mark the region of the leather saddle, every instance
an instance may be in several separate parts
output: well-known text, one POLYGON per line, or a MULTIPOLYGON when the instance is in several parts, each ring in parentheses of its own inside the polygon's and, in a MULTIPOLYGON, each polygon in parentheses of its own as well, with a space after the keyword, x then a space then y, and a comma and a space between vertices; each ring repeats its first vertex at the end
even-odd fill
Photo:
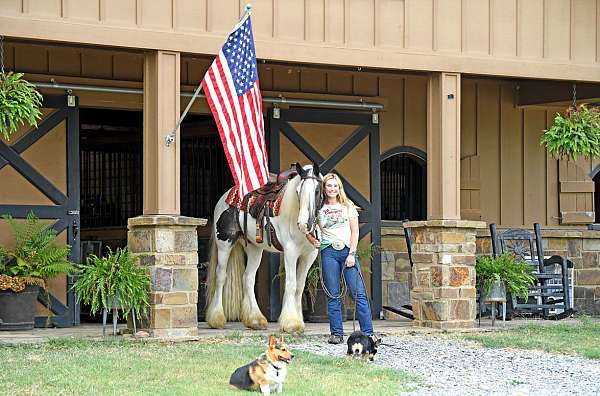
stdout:
MULTIPOLYGON (((249 214, 256 219, 256 242, 261 244, 264 240, 264 231, 267 230, 266 236, 268 246, 274 246, 278 251, 283 251, 281 244, 277 238, 274 227, 271 222, 271 218, 278 214, 275 208, 284 193, 288 180, 297 175, 297 171, 292 168, 279 174, 275 181, 271 181, 259 188, 250 192, 243 198, 240 209, 244 212, 244 223, 243 230, 247 230, 247 216, 249 214)), ((247 244, 247 235, 244 234, 244 238, 247 244)))

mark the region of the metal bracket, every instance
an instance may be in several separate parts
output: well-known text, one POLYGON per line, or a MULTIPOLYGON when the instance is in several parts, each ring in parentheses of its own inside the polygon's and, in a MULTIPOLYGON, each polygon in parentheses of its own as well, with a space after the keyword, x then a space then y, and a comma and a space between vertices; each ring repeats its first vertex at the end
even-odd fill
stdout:
POLYGON ((379 114, 377 112, 373 112, 372 115, 372 124, 379 124, 379 114))
POLYGON ((76 96, 72 95, 69 94, 67 97, 67 106, 70 107, 76 107, 76 96))
POLYGON ((273 118, 276 119, 280 119, 280 109, 279 107, 275 105, 273 108, 273 118))
POLYGON ((68 213, 66 214, 71 215, 80 215, 80 211, 78 210, 70 210, 66 212, 68 213))
POLYGON ((175 142, 175 134, 169 134, 165 136, 165 142, 167 147, 171 146, 169 145, 175 142))

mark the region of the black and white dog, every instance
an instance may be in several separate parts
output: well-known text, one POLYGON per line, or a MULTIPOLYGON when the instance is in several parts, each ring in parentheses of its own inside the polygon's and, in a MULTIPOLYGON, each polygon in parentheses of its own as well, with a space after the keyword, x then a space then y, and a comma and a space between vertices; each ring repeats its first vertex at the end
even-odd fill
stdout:
POLYGON ((367 358, 367 356, 370 361, 374 361, 374 356, 377 352, 377 348, 381 343, 381 339, 374 336, 368 336, 361 331, 354 331, 349 337, 347 341, 348 349, 347 354, 354 357, 360 357, 367 358))

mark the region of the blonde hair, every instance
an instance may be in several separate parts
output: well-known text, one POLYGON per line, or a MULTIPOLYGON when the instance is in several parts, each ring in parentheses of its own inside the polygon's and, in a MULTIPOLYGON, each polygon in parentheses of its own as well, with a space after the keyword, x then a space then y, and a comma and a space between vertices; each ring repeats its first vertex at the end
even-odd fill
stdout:
POLYGON ((333 173, 327 173, 323 178, 323 193, 322 191, 324 201, 322 202, 327 202, 327 198, 325 185, 328 181, 333 179, 337 182, 339 189, 337 199, 340 204, 350 207, 355 205, 347 196, 344 189, 343 184, 340 178, 337 174, 333 173))

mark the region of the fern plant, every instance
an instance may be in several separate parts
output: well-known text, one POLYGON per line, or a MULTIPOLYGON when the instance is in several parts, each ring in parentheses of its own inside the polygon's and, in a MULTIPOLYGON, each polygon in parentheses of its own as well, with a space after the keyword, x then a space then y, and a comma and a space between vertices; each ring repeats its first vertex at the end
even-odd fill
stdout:
POLYGON ((37 122, 42 116, 40 109, 43 97, 35 88, 35 86, 22 78, 24 74, 10 72, 6 73, 2 72, 0 75, 0 133, 6 140, 10 140, 10 136, 17 131, 18 127, 26 122, 30 125, 37 127, 37 122))
POLYGON ((90 311, 92 315, 104 310, 111 310, 115 304, 119 306, 126 312, 130 312, 132 308, 141 316, 146 316, 149 306, 150 278, 145 269, 137 265, 136 261, 127 248, 123 249, 118 248, 116 252, 110 251, 106 257, 99 257, 93 254, 87 259, 87 263, 81 266, 80 273, 76 282, 73 287, 76 293, 78 302, 90 305, 90 311))
POLYGON ((569 107, 564 116, 560 113, 556 113, 553 124, 548 130, 545 130, 541 140, 541 144, 546 146, 549 153, 558 158, 568 158, 575 159, 580 156, 591 157, 600 157, 600 110, 597 108, 589 108, 583 104, 577 107, 569 107))
POLYGON ((492 286, 495 282, 500 281, 504 283, 508 291, 513 295, 522 299, 527 299, 529 290, 529 286, 535 282, 535 278, 531 274, 533 270, 532 266, 525 262, 516 260, 514 256, 508 253, 496 257, 484 256, 477 259, 476 268, 477 285, 483 285, 483 291, 486 295, 491 290, 492 286))
POLYGON ((10 289, 16 292, 22 291, 26 284, 36 284, 47 290, 47 280, 59 275, 72 273, 75 268, 68 258, 70 251, 70 246, 56 244, 56 231, 39 220, 31 211, 24 222, 19 222, 10 216, 3 216, 4 220, 10 225, 15 237, 15 247, 11 250, 0 248, 0 289, 5 290, 10 289))

